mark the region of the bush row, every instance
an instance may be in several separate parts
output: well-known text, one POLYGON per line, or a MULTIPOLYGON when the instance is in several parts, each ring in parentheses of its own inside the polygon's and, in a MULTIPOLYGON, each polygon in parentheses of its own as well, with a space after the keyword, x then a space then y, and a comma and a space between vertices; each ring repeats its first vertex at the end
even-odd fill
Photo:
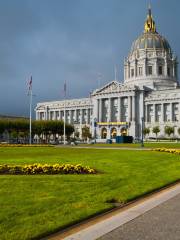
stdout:
POLYGON ((172 149, 162 148, 156 148, 152 150, 154 151, 167 152, 169 153, 180 154, 180 150, 176 149, 172 149))
POLYGON ((0 165, 0 174, 25 174, 29 175, 38 174, 95 174, 96 172, 95 170, 87 166, 83 166, 79 164, 75 165, 69 164, 61 164, 63 165, 57 164, 52 165, 46 164, 33 164, 31 165, 0 165))
POLYGON ((10 144, 6 143, 8 144, 4 143, 5 144, 1 143, 0 146, 1 147, 52 147, 52 145, 48 144, 10 144))

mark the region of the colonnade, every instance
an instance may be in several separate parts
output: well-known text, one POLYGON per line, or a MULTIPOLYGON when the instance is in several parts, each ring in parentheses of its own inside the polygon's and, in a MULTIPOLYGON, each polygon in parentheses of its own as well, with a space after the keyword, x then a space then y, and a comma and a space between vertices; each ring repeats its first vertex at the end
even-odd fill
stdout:
POLYGON ((103 122, 104 112, 103 105, 103 101, 108 100, 107 115, 107 122, 112 122, 114 117, 112 113, 112 110, 114 106, 112 106, 112 103, 116 98, 117 102, 117 117, 116 121, 119 122, 124 122, 124 121, 128 122, 135 121, 136 117, 136 112, 135 114, 136 108, 136 98, 133 94, 133 96, 124 97, 120 97, 106 98, 100 98, 96 100, 96 106, 98 110, 97 113, 98 113, 97 120, 99 122, 103 122), (124 112, 121 110, 126 109, 127 113, 126 115, 124 110, 124 112), (124 104, 125 98, 127 102, 127 104, 124 104))
POLYGON ((180 103, 174 102, 167 103, 167 102, 165 103, 153 103, 145 104, 145 121, 148 122, 173 122, 180 121, 180 103), (160 111, 158 112, 157 106, 160 106, 160 111), (159 118, 158 116, 159 114, 159 118))
MULTIPOLYGON (((80 124, 90 124, 91 118, 91 108, 79 108, 81 109, 76 108, 74 109, 66 109, 65 113, 66 121, 67 122, 73 124, 75 123, 80 124)), ((47 108, 46 109, 45 111, 36 111, 36 120, 64 120, 64 109, 59 110, 53 109, 52 110, 47 108)))

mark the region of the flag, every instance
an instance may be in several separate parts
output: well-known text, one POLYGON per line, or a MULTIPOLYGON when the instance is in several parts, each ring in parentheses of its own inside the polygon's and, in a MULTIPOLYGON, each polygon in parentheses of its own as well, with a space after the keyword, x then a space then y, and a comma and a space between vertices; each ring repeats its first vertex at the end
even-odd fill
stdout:
POLYGON ((30 79, 28 82, 28 90, 31 91, 32 89, 32 75, 30 79))
POLYGON ((66 96, 66 82, 64 82, 64 96, 66 96))

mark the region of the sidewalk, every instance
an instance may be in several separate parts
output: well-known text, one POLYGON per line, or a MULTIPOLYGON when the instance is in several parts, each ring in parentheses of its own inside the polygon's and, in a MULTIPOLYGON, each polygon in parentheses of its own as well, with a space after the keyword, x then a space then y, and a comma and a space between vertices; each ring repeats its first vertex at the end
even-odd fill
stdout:
POLYGON ((147 212, 131 221, 121 226, 100 238, 98 240, 180 240, 180 193, 178 195, 147 212))
MULTIPOLYGON (((129 238, 128 229, 126 230, 127 238, 120 238, 122 234, 124 228, 128 223, 134 219, 134 221, 139 217, 145 215, 148 211, 150 214, 152 210, 158 206, 160 206, 166 202, 171 206, 171 202, 169 203, 167 201, 174 198, 176 205, 180 208, 180 204, 178 204, 180 197, 180 183, 168 188, 161 191, 150 196, 133 203, 126 207, 121 209, 116 210, 103 216, 97 217, 97 218, 86 223, 78 226, 66 232, 62 233, 58 233, 44 239, 53 240, 62 240, 60 239, 69 240, 94 240, 103 237, 100 239, 105 240, 111 239, 117 240, 115 239, 122 240, 120 239, 137 240, 135 239, 142 240, 147 239, 151 240, 158 239, 158 240, 162 238, 148 238, 147 234, 141 238, 137 235, 138 238, 135 238, 136 228, 130 227, 134 229, 132 233, 133 238, 129 238)), ((163 219, 169 215, 168 210, 162 218, 163 219)), ((147 227, 145 222, 142 228, 147 227)), ((180 212, 180 209, 176 211, 173 213, 180 212)), ((160 211, 162 210, 157 210, 157 214, 160 211)), ((155 219, 159 218, 155 215, 155 219)), ((179 238, 171 238, 174 240, 179 238)), ((172 240, 168 238, 167 238, 167 240, 172 240)), ((171 215, 173 219, 173 215, 169 214, 171 215)), ((173 220, 176 222, 176 219, 173 220)), ((141 229, 141 226, 138 227, 141 229)), ((139 223, 135 223, 135 225, 139 223)), ((152 220, 153 222, 153 215, 152 220)), ((149 219, 149 217, 146 218, 149 219)))

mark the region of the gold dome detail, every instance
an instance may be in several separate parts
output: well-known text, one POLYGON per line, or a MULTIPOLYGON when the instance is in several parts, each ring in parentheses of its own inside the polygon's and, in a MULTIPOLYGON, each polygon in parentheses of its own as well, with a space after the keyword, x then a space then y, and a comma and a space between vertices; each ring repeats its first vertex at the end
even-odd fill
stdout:
POLYGON ((153 19, 153 17, 151 12, 151 8, 149 5, 147 18, 144 25, 144 32, 147 33, 149 32, 156 33, 156 28, 155 23, 153 19))

